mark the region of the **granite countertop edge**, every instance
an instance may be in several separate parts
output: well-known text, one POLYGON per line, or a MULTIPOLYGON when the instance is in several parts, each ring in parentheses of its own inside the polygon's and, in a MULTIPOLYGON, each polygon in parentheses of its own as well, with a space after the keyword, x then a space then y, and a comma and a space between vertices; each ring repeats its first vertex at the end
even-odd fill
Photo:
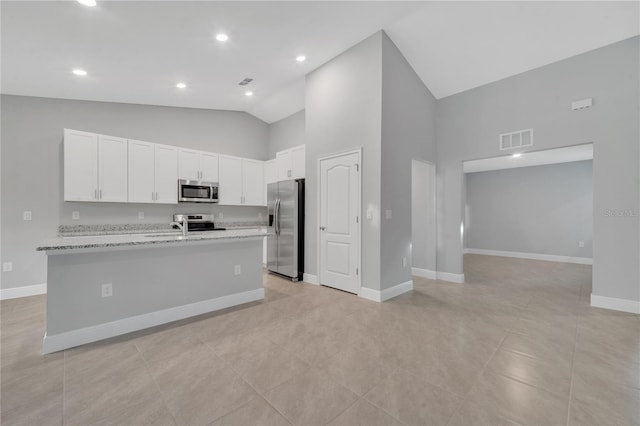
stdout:
POLYGON ((84 236, 76 234, 72 236, 61 236, 44 242, 35 250, 39 251, 55 251, 88 249, 133 246, 149 246, 161 244, 168 245, 181 243, 214 242, 218 240, 225 240, 255 238, 263 237, 268 234, 262 229, 259 231, 255 229, 247 229, 216 231, 205 233, 192 234, 185 239, 179 233, 173 232, 166 232, 166 236, 161 235, 155 236, 148 236, 139 232, 128 235, 111 235, 107 234, 84 236))

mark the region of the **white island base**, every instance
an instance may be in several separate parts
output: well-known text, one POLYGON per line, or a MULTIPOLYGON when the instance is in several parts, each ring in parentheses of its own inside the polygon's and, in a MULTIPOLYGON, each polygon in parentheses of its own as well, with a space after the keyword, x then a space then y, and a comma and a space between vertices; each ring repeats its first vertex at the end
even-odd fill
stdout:
POLYGON ((64 250, 46 250, 48 257, 47 323, 42 352, 49 353, 111 337, 261 299, 265 296, 262 281, 262 237, 206 240, 167 244, 140 245, 64 250), (111 297, 102 297, 102 284, 111 284, 113 291, 111 297), (240 274, 236 274, 236 265, 240 265, 240 274))

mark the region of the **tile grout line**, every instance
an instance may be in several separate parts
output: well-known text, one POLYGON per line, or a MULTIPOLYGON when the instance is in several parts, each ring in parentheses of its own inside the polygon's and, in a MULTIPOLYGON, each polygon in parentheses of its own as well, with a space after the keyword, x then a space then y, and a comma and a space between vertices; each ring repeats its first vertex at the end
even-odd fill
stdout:
POLYGON ((168 405, 164 394, 160 388, 157 382, 155 377, 150 370, 148 362, 142 353, 135 341, 131 341, 136 349, 136 350, 143 361, 145 369, 153 381, 159 394, 165 408, 171 417, 175 425, 179 425, 168 405))
POLYGON ((382 407, 379 406, 373 402, 367 399, 366 400, 366 396, 372 392, 379 384, 380 383, 387 378, 398 371, 402 367, 396 366, 387 377, 381 381, 377 385, 373 387, 363 395, 361 399, 377 408, 381 410, 392 418, 396 420, 400 423, 402 424, 406 424, 399 419, 394 415, 393 415, 386 410, 382 407))
POLYGON ((568 426, 570 420, 571 408, 572 397, 573 393, 574 379, 574 370, 576 349, 578 344, 578 325, 576 322, 576 327, 574 333, 574 343, 572 356, 570 378, 570 384, 568 400, 567 407, 567 416, 566 425, 568 426))
POLYGON ((452 413, 447 420, 446 425, 449 425, 455 414, 461 409, 464 404, 468 399, 469 395, 473 389, 476 384, 484 373, 490 363, 502 346, 504 342, 507 338, 511 332, 507 332, 498 345, 483 367, 480 371, 476 378, 469 387, 467 391, 463 396, 460 402, 456 408, 452 412, 452 413))

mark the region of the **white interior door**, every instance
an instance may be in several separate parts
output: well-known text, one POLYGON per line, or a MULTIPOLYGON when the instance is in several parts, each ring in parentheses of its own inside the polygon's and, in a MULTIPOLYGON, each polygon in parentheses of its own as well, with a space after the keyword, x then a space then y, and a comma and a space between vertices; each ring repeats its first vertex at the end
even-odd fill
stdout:
POLYGON ((360 226, 359 222, 360 208, 360 152, 358 151, 320 160, 320 249, 319 280, 320 284, 357 294, 360 288, 359 270, 360 266, 360 226))

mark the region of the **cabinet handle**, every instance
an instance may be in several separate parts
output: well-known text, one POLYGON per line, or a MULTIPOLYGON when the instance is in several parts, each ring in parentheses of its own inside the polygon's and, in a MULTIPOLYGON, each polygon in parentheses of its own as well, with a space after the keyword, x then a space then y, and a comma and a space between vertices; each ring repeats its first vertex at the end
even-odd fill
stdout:
POLYGON ((99 198, 101 201, 102 197, 102 189, 100 189, 99 192, 99 198))
POLYGON ((159 197, 158 196, 158 192, 155 192, 155 199, 157 202, 159 197))
POLYGON ((155 199, 155 195, 153 191, 152 193, 152 201, 156 200, 155 199))
POLYGON ((96 199, 98 199, 97 193, 97 189, 94 189, 94 199, 98 200, 96 199))

